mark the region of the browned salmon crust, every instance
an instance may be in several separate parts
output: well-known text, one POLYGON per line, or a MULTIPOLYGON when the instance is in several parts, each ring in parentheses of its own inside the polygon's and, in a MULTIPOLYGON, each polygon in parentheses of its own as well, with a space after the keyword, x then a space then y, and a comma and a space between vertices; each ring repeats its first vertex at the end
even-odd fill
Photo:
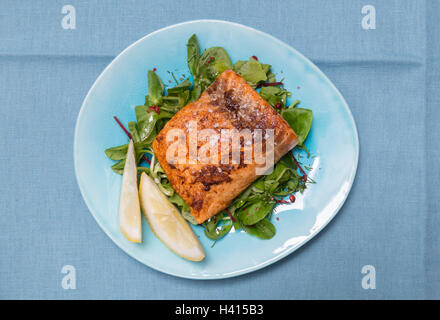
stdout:
MULTIPOLYGON (((196 120, 198 130, 210 128, 214 130, 220 135, 221 129, 251 129, 274 130, 274 159, 275 163, 297 144, 297 136, 284 119, 240 76, 231 70, 226 70, 204 92, 197 101, 190 103, 180 110, 165 126, 156 137, 153 143, 153 150, 160 164, 164 170, 173 188, 189 206, 192 214, 200 224, 225 208, 258 177, 255 170, 258 165, 253 162, 249 164, 243 163, 241 158, 239 164, 214 164, 172 164, 168 163, 166 158, 167 148, 173 142, 167 143, 166 136, 170 129, 180 129, 188 133, 187 123, 191 120, 196 120)), ((206 143, 202 141, 198 143, 197 148, 206 143)))

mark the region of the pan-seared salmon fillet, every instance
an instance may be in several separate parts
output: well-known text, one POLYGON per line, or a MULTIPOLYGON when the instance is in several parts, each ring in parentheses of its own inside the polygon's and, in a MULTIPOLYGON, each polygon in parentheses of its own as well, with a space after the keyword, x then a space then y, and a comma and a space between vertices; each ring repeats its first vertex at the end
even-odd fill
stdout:
MULTIPOLYGON (((198 100, 190 103, 180 110, 165 126, 156 137, 153 143, 153 150, 174 189, 188 205, 197 222, 201 223, 224 209, 258 177, 256 169, 265 166, 257 161, 253 153, 251 162, 244 161, 245 148, 255 144, 255 135, 252 141, 239 138, 239 161, 226 163, 220 159, 222 154, 221 145, 223 139, 222 130, 255 131, 261 130, 263 138, 263 158, 269 152, 265 144, 269 132, 273 132, 273 159, 275 163, 297 144, 297 136, 287 123, 241 76, 230 70, 226 70, 208 87, 198 100), (199 157, 190 159, 191 150, 189 145, 191 132, 195 123, 198 131, 205 129, 211 129, 211 137, 204 137, 196 139, 196 151, 204 150, 206 144, 211 143, 218 151, 218 155, 209 151, 205 154, 219 161, 201 162, 199 157), (168 135, 174 128, 184 132, 187 138, 181 145, 187 152, 184 157, 185 161, 177 162, 167 160, 167 150, 177 140, 171 140, 168 135)), ((227 150, 228 159, 233 160, 232 148, 227 150)))

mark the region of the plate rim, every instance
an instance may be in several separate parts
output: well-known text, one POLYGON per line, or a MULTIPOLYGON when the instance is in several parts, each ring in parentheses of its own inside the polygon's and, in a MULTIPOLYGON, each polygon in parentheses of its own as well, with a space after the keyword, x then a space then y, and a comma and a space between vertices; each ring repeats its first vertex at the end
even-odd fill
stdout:
POLYGON ((277 38, 267 33, 251 27, 238 23, 224 20, 212 19, 196 19, 182 22, 164 27, 150 33, 142 37, 131 44, 123 50, 104 68, 88 91, 83 101, 75 123, 73 150, 75 177, 80 190, 81 195, 89 211, 101 229, 122 251, 144 265, 152 269, 163 273, 181 278, 197 280, 215 280, 232 278, 259 270, 272 264, 286 257, 307 243, 312 239, 334 219, 344 204, 350 192, 356 176, 359 160, 359 138, 356 123, 349 107, 344 97, 329 78, 309 59, 297 50, 291 46, 277 38), (225 274, 218 275, 188 274, 179 274, 151 264, 141 260, 132 253, 125 250, 99 220, 93 211, 89 200, 85 193, 78 171, 78 158, 77 154, 78 144, 79 125, 86 105, 91 94, 100 80, 119 58, 142 41, 158 33, 185 25, 205 22, 219 24, 226 24, 245 29, 252 32, 269 38, 289 50, 293 52, 302 59, 319 75, 320 75, 340 99, 354 129, 355 147, 355 164, 350 173, 349 185, 345 197, 338 205, 325 223, 308 235, 304 241, 283 251, 274 257, 254 266, 225 274))

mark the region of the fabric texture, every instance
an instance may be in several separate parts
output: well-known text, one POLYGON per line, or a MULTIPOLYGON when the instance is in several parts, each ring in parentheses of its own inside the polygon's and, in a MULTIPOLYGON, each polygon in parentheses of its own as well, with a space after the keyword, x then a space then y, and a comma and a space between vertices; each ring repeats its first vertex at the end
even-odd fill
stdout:
POLYGON ((286 1, 205 1, 66 1, 76 9, 76 30, 64 30, 61 25, 65 1, 0 1, 0 160, 0 299, 198 299, 425 299, 440 298, 440 252, 439 183, 440 97, 440 26, 437 22, 440 11, 439 1, 392 0, 286 1), (182 279, 157 272, 141 264, 124 253, 102 232, 85 205, 75 179, 73 163, 73 138, 75 122, 84 97, 95 80, 110 61, 127 46, 147 34, 165 26, 194 19, 219 19, 241 23, 266 32, 291 45, 313 61, 331 79, 347 100, 357 124, 360 142, 360 157, 357 175, 348 199, 334 220, 312 241, 283 260, 256 272, 228 280, 198 281, 182 279), (76 267, 77 286, 75 290, 63 290, 61 269, 65 264, 76 267), (363 290, 361 268, 370 264, 376 268, 376 290, 363 290), (376 30, 364 30, 362 8, 368 4, 376 8, 376 30))

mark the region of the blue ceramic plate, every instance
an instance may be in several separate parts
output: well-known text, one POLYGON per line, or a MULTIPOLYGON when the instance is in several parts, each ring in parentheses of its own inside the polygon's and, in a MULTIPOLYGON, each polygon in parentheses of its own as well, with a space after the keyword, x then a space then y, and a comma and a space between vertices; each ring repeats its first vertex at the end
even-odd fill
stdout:
POLYGON ((174 25, 154 32, 134 43, 117 56, 98 78, 90 90, 83 104, 77 120, 74 141, 74 161, 77 180, 85 202, 100 226, 119 247, 133 257, 151 268, 180 277, 199 279, 214 279, 231 277, 254 271, 269 265, 293 252, 312 238, 328 224, 342 206, 349 192, 356 173, 359 147, 356 126, 348 106, 336 88, 317 67, 293 48, 267 34, 245 26, 224 21, 200 20, 174 25), (127 138, 112 118, 115 114, 124 123, 135 119, 134 106, 143 104, 147 89, 147 70, 155 68, 166 85, 172 79, 169 71, 180 77, 189 74, 186 64, 186 41, 193 33, 197 34, 201 49, 215 46, 225 47, 233 62, 255 55, 263 62, 270 64, 278 79, 284 78, 285 87, 292 92, 292 99, 301 100, 301 106, 312 109, 314 114, 313 126, 305 144, 314 156, 309 158, 302 154, 303 162, 313 168, 309 176, 318 183, 309 186, 303 195, 296 195, 296 203, 280 205, 275 209, 272 219, 277 231, 275 237, 270 240, 261 240, 241 232, 231 233, 212 247, 212 241, 204 236, 202 227, 194 227, 208 256, 201 262, 186 261, 168 250, 152 233, 144 220, 142 245, 128 242, 120 231, 117 217, 121 176, 113 173, 110 166, 114 163, 103 154, 106 148, 126 143, 127 138))

